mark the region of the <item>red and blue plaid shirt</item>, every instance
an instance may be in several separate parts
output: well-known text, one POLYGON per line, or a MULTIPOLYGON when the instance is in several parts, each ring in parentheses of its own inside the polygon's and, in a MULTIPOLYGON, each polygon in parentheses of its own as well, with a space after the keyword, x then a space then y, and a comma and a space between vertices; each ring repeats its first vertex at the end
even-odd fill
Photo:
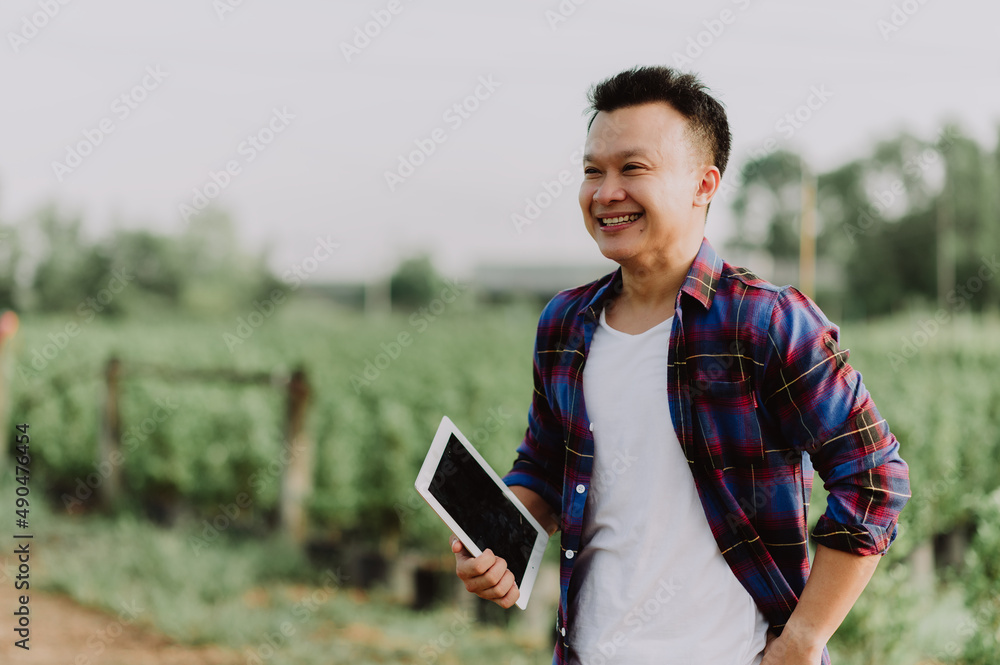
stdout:
MULTIPOLYGON (((895 537, 897 516, 910 494, 907 466, 898 453, 898 444, 838 342, 839 331, 811 301, 792 287, 777 287, 723 261, 705 239, 678 294, 668 354, 668 406, 677 435, 690 467, 707 519, 722 554, 775 631, 780 633, 797 603, 809 572, 807 514, 814 467, 830 492, 827 507, 812 534, 816 543, 861 555, 883 554, 895 537)), ((560 293, 546 306, 539 323, 534 354, 534 389, 526 434, 505 483, 526 486, 545 498, 561 519, 561 589, 554 663, 568 663, 566 632, 569 583, 581 538, 585 504, 591 480, 594 442, 584 401, 583 370, 600 313, 622 289, 621 270, 590 284, 560 293)), ((670 507, 650 506, 650 519, 670 507)))

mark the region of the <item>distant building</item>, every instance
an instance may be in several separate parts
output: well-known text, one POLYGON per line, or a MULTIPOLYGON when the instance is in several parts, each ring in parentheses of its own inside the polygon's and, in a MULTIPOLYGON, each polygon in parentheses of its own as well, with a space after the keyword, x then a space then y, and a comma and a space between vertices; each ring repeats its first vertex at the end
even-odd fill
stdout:
POLYGON ((609 262, 604 264, 570 265, 546 264, 528 264, 522 265, 500 264, 480 264, 473 270, 472 285, 480 299, 489 302, 501 302, 518 298, 529 298, 546 301, 560 291, 591 282, 616 269, 616 265, 609 262))

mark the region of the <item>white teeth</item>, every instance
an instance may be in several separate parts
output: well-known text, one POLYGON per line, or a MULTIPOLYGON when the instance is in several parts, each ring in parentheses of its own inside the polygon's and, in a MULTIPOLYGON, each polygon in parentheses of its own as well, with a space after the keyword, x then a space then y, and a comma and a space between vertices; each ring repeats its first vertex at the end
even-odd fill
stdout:
POLYGON ((637 220, 641 216, 640 212, 635 214, 625 215, 602 220, 603 225, 610 226, 619 225, 637 220))

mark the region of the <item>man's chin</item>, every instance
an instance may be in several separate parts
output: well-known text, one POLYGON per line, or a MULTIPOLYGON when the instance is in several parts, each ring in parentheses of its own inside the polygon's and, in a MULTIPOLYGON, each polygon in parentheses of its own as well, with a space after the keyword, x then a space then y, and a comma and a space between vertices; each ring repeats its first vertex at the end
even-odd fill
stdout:
POLYGON ((615 246, 606 246, 599 243, 599 249, 604 257, 621 265, 625 262, 628 262, 635 254, 635 250, 629 247, 615 246))

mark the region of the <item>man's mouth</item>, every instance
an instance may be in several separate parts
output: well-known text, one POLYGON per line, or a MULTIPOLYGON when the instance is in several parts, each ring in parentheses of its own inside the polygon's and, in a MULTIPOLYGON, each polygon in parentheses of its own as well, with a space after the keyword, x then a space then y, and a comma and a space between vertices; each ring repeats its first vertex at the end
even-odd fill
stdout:
POLYGON ((614 217, 598 218, 599 223, 603 227, 614 227, 624 225, 636 221, 642 217, 643 213, 634 213, 632 214, 622 215, 614 217))

